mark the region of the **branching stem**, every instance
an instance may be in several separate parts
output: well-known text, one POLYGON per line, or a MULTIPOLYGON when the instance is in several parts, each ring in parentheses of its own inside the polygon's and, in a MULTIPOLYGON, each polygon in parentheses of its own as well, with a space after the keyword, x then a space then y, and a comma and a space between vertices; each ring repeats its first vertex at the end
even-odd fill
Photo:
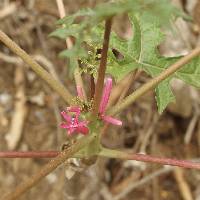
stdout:
POLYGON ((94 136, 92 135, 84 137, 80 140, 79 140, 72 146, 60 153, 56 158, 52 160, 43 167, 39 172, 32 176, 27 180, 18 186, 17 187, 14 191, 9 194, 3 197, 2 200, 15 200, 17 199, 27 191, 30 189, 46 176, 54 170, 60 165, 68 158, 71 157, 77 152, 85 146, 90 144, 89 143, 94 139, 94 136))

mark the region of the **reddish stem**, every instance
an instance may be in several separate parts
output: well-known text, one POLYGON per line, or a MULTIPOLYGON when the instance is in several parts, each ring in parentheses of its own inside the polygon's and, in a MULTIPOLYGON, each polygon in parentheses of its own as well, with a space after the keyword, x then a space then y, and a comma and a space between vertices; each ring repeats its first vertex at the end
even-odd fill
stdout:
POLYGON ((94 98, 95 88, 95 83, 93 75, 90 75, 90 99, 93 99, 94 98))
MULTIPOLYGON (((200 163, 194 162, 187 160, 181 160, 169 158, 164 158, 153 156, 141 154, 131 154, 124 152, 115 151, 115 150, 104 149, 103 151, 104 152, 99 154, 102 156, 104 156, 113 158, 117 158, 127 160, 133 160, 145 162, 155 163, 165 165, 176 166, 184 168, 199 169, 200 169, 200 163)), ((58 156, 60 152, 58 151, 25 151, 27 152, 19 151, 3 151, 5 152, 0 152, 0 158, 53 158, 58 156)))
POLYGON ((107 61, 107 56, 109 44, 110 35, 112 22, 112 18, 110 18, 106 20, 105 27, 104 38, 102 51, 101 56, 100 64, 98 72, 97 84, 96 84, 94 97, 93 114, 95 116, 97 116, 101 99, 102 94, 103 90, 105 74, 107 61))
POLYGON ((19 151, 4 151, 0 152, 0 158, 53 158, 57 156, 61 152, 57 151, 25 151, 27 152, 19 151))
POLYGON ((105 156, 105 157, 122 159, 127 160, 134 160, 143 162, 147 162, 152 163, 166 165, 182 167, 182 168, 199 169, 200 171, 200 162, 195 162, 187 160, 181 160, 169 158, 163 158, 149 155, 141 154, 132 154, 125 152, 103 148, 103 149, 100 154, 101 156, 105 156))
POLYGON ((75 143, 68 148, 63 151, 55 158, 50 161, 39 170, 35 175, 29 176, 29 178, 25 181, 20 184, 18 184, 14 190, 12 189, 9 194, 6 195, 1 198, 3 200, 14 200, 18 199, 22 195, 34 186, 41 180, 50 173, 54 170, 60 165, 65 162, 68 158, 73 157, 73 155, 79 151, 83 148, 88 145, 94 140, 94 136, 92 135, 88 135, 90 136, 85 136, 85 137, 80 139, 75 143))
POLYGON ((184 168, 199 169, 200 169, 200 163, 196 163, 191 161, 185 160, 181 160, 169 158, 164 158, 147 155, 141 154, 136 154, 130 155, 132 154, 128 155, 124 159, 134 160, 146 162, 155 163, 165 165, 176 166, 184 168))

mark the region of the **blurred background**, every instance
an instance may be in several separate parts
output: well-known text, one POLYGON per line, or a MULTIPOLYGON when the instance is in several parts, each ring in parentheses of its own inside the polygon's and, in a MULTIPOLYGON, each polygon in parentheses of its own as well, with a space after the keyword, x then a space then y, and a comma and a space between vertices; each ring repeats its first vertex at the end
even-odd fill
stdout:
MULTIPOLYGON (((35 199, 40 200, 46 199, 53 200, 128 200, 132 199, 143 200, 200 200, 200 172, 196 170, 186 170, 178 168, 165 167, 157 165, 141 163, 134 161, 122 161, 113 159, 99 158, 96 163, 82 172, 79 169, 69 181, 64 174, 72 172, 67 163, 48 176, 35 187, 24 195, 21 199, 31 200, 35 199)), ((66 133, 58 127, 61 120, 60 111, 66 106, 62 100, 21 61, 17 56, 12 53, 1 42, 0 47, 0 151, 7 150, 59 150, 66 139, 66 133)), ((200 155, 200 91, 178 80, 173 80, 171 84, 178 103, 173 103, 169 105, 162 115, 158 114, 153 90, 147 94, 121 114, 120 118, 123 122, 123 127, 118 129, 112 127, 108 129, 103 139, 103 144, 111 148, 116 148, 134 152, 140 152, 154 155, 185 159, 198 159, 200 155)), ((66 42, 47 36, 56 28, 55 22, 59 19, 59 14, 56 1, 38 0, 0 0, 0 28, 46 69, 61 81, 76 96, 73 78, 69 77, 67 61, 59 58, 57 53, 66 48, 66 42)), ((193 22, 186 22, 179 18, 166 33, 166 39, 159 47, 160 53, 167 56, 184 55, 200 44, 200 0, 172 0, 174 4, 193 17, 193 22)), ((12 190, 25 179, 37 172, 49 159, 0 159, 0 194, 4 194, 12 190)), ((67 16, 84 7, 92 7, 104 1, 88 0, 63 0, 67 16)), ((129 37, 132 33, 126 15, 114 17, 113 29, 123 38, 129 37)), ((133 85, 129 92, 146 82, 151 78, 142 72, 133 85)))

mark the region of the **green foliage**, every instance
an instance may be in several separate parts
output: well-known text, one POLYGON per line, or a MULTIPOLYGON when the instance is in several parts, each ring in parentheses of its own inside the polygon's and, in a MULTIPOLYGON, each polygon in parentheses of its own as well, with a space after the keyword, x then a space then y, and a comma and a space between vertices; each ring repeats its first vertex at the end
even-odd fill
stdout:
MULTIPOLYGON (((161 27, 167 27, 170 21, 179 16, 190 19, 169 3, 169 0, 121 0, 114 3, 101 4, 93 9, 83 9, 72 15, 64 18, 58 21, 58 25, 62 25, 62 27, 53 32, 50 36, 55 36, 59 38, 64 39, 69 36, 73 36, 76 40, 75 46, 71 49, 63 51, 60 55, 63 57, 68 57, 73 61, 79 59, 81 61, 84 72, 94 73, 99 61, 96 57, 96 53, 97 47, 101 49, 103 33, 102 23, 106 18, 123 13, 129 13, 129 18, 132 25, 133 36, 127 40, 121 39, 113 32, 111 34, 109 52, 107 72, 113 75, 117 81, 119 80, 132 71, 139 68, 143 70, 152 77, 156 76, 173 63, 177 61, 178 58, 168 58, 160 56, 157 50, 158 46, 164 39, 164 35, 161 31, 161 27), (118 59, 113 53, 113 49, 118 51, 122 55, 123 59, 118 59), (88 47, 83 49, 83 44, 87 43, 88 47)), ((164 81, 155 89, 158 108, 160 114, 165 108, 169 102, 174 101, 174 96, 170 88, 170 82, 171 78, 175 77, 195 86, 200 87, 200 66, 199 68, 200 58, 197 58, 177 72, 171 77, 164 81)))
MULTIPOLYGON (((168 22, 168 17, 175 13, 179 11, 174 7, 169 5, 167 0, 118 0, 118 1, 101 4, 97 5, 94 9, 87 8, 80 10, 74 14, 63 18, 56 23, 61 26, 49 35, 52 36, 57 37, 61 39, 65 39, 70 36, 76 38, 76 46, 72 49, 70 54, 69 50, 62 53, 62 57, 69 57, 69 54, 72 59, 76 59, 77 57, 76 53, 80 51, 81 46, 84 41, 86 41, 90 44, 94 45, 94 43, 101 43, 102 39, 102 35, 97 34, 91 30, 102 22, 107 18, 124 13, 143 13, 148 12, 150 18, 154 16, 159 17, 160 23, 168 22)), ((79 54, 79 58, 85 57, 84 53, 79 54)))
MULTIPOLYGON (((129 40, 123 41, 115 34, 111 37, 111 47, 118 50, 122 53, 124 57, 123 61, 119 61, 125 63, 122 70, 118 67, 119 72, 113 71, 112 75, 113 74, 117 79, 120 79, 128 73, 133 70, 137 68, 141 68, 154 78, 157 75, 174 61, 174 58, 170 59, 164 58, 158 55, 157 47, 163 39, 163 35, 160 31, 160 23, 156 17, 152 17, 149 22, 149 13, 144 13, 136 16, 134 15, 130 15, 130 19, 133 29, 133 36, 129 40)), ((156 98, 158 106, 159 112, 162 112, 163 110, 170 101, 175 100, 169 86, 169 80, 160 84, 156 89, 156 98)), ((112 68, 117 68, 117 66, 113 65, 112 68)))
MULTIPOLYGON (((111 43, 111 48, 114 48, 120 51, 124 56, 124 60, 123 62, 127 61, 125 69, 118 67, 118 71, 112 71, 114 76, 118 79, 122 78, 125 74, 123 73, 128 73, 136 68, 140 68, 147 72, 150 76, 154 77, 161 73, 162 71, 175 62, 180 58, 170 58, 162 57, 158 54, 157 47, 164 38, 164 36, 160 30, 160 26, 159 22, 157 18, 151 18, 151 21, 148 21, 149 17, 147 12, 136 16, 130 14, 130 20, 132 24, 133 30, 133 37, 126 41, 123 41, 115 35, 112 36, 111 43)), ((169 85, 169 83, 172 77, 178 78, 190 84, 195 86, 200 87, 200 71, 199 67, 200 63, 200 58, 196 58, 168 79, 162 82, 155 90, 158 109, 160 113, 164 110, 168 103, 174 100, 174 97, 169 85)), ((117 66, 112 66, 112 68, 117 68, 117 66)))

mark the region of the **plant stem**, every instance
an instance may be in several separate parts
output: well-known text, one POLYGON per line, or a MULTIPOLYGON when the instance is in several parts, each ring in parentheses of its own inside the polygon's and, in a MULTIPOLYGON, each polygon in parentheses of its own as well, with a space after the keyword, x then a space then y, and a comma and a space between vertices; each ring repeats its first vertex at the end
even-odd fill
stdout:
POLYGON ((200 171, 200 163, 184 160, 173 159, 169 158, 164 158, 153 156, 142 154, 133 154, 125 152, 103 148, 99 155, 102 156, 111 158, 115 158, 127 160, 134 160, 143 162, 147 162, 159 164, 166 165, 182 167, 182 168, 199 169, 200 171))
MULTIPOLYGON (((64 5, 63 0, 56 0, 57 5, 60 17, 61 18, 65 17, 66 15, 65 9, 64 5)), ((70 38, 69 36, 67 39, 66 37, 66 44, 68 49, 72 48, 73 47, 73 43, 71 39, 70 38)))
POLYGON ((61 82, 55 79, 41 66, 35 61, 22 49, 13 41, 3 32, 0 29, 0 41, 2 41, 7 47, 21 58, 24 62, 28 64, 37 75, 45 81, 46 81, 49 86, 54 90, 64 99, 66 103, 71 104, 72 96, 69 92, 63 85, 61 82))
POLYGON ((91 101, 94 97, 95 89, 95 83, 93 75, 91 73, 90 78, 90 99, 91 101))
POLYGON ((133 190, 149 182, 155 178, 168 173, 172 171, 173 171, 173 167, 164 167, 160 169, 159 169, 152 173, 146 176, 145 176, 141 179, 137 181, 133 182, 130 185, 129 183, 125 189, 124 187, 124 190, 120 193, 112 198, 112 200, 116 200, 125 199, 127 195, 131 192, 133 192, 133 190))
POLYGON ((0 158, 53 158, 57 156, 61 152, 57 151, 1 151, 0 154, 0 158))
POLYGON ((105 23, 105 27, 104 38, 102 51, 101 55, 100 66, 99 66, 97 82, 95 89, 94 99, 93 112, 93 116, 97 116, 99 109, 99 107, 102 95, 104 83, 105 74, 107 61, 107 56, 109 44, 110 35, 112 22, 112 18, 108 18, 105 23))
POLYGON ((77 152, 85 146, 89 144, 94 138, 95 137, 93 135, 85 136, 85 137, 79 140, 74 144, 67 149, 60 153, 56 158, 52 160, 48 163, 36 174, 32 176, 27 180, 21 184, 12 192, 3 197, 2 200, 15 200, 18 198, 34 186, 41 180, 50 173, 54 170, 60 165, 67 159, 70 157, 71 157, 77 152))
POLYGON ((77 67, 74 71, 74 77, 76 85, 76 86, 80 86, 82 90, 83 94, 83 97, 84 101, 87 101, 87 96, 85 91, 83 82, 80 71, 79 67, 77 67))
POLYGON ((199 47, 195 49, 190 53, 182 58, 165 70, 159 75, 148 82, 142 86, 118 104, 108 110, 108 114, 110 115, 114 115, 120 112, 124 109, 126 108, 134 102, 140 97, 150 90, 154 88, 161 82, 170 76, 182 67, 200 54, 200 47, 199 47))

